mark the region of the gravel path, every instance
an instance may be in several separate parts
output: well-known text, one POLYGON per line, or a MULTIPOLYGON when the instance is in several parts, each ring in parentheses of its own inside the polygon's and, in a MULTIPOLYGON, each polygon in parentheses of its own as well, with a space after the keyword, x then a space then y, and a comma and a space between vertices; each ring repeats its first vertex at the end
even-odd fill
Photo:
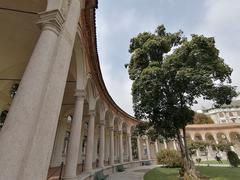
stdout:
POLYGON ((112 174, 109 178, 109 180, 143 180, 144 174, 150 170, 158 166, 156 165, 153 165, 149 166, 142 166, 130 169, 125 170, 127 171, 112 174))

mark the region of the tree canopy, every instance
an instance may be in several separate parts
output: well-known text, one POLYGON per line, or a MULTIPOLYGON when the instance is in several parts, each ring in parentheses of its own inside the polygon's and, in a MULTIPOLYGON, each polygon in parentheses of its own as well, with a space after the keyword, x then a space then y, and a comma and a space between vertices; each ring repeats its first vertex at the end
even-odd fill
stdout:
POLYGON ((215 42, 214 38, 210 38, 199 35, 192 35, 192 39, 188 40, 183 36, 183 32, 179 31, 174 33, 167 33, 164 26, 162 25, 156 28, 155 33, 145 32, 131 39, 129 51, 131 55, 130 63, 128 65, 129 78, 133 81, 132 89, 133 101, 133 106, 136 117, 142 119, 148 119, 153 126, 166 137, 175 135, 179 128, 183 128, 189 123, 193 122, 194 113, 190 107, 195 103, 197 103, 196 98, 201 97, 214 101, 216 106, 223 104, 230 104, 232 97, 236 96, 235 88, 229 84, 232 82, 230 77, 232 70, 223 60, 219 55, 219 51, 215 46, 215 42))
POLYGON ((166 32, 166 28, 162 25, 157 27, 154 33, 148 32, 144 32, 131 39, 130 44, 129 51, 131 55, 130 63, 127 65, 128 69, 129 77, 133 82, 132 86, 133 106, 136 118, 149 120, 149 126, 160 135, 167 138, 177 138, 180 144, 182 155, 184 158, 187 153, 187 149, 182 141, 181 134, 181 128, 184 134, 186 125, 193 122, 194 112, 190 107, 197 102, 197 98, 201 97, 204 99, 213 100, 215 107, 219 106, 223 104, 229 104, 231 100, 236 94, 235 87, 231 86, 231 77, 232 70, 219 55, 219 51, 215 46, 215 41, 213 37, 206 37, 202 35, 192 35, 190 39, 185 38, 182 31, 172 33, 166 32))

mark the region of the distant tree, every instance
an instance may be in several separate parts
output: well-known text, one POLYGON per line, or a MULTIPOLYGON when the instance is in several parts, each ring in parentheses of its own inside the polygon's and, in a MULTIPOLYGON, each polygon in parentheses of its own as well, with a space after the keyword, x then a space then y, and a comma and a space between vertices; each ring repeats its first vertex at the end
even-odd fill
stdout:
POLYGON ((233 151, 229 151, 227 152, 227 156, 229 163, 232 165, 230 166, 237 167, 238 167, 239 163, 240 165, 240 160, 237 154, 233 151))
POLYGON ((210 146, 210 143, 209 143, 205 141, 189 141, 187 142, 188 144, 188 148, 190 156, 191 156, 196 153, 197 150, 201 150, 202 151, 207 152, 207 147, 210 146))
POLYGON ((208 116, 202 113, 195 113, 193 119, 193 124, 214 124, 214 122, 211 117, 208 116))
POLYGON ((232 69, 224 63, 223 59, 219 57, 219 51, 215 46, 214 38, 208 38, 203 36, 195 35, 189 40, 183 37, 183 32, 181 31, 174 33, 167 33, 164 26, 162 25, 156 28, 155 33, 145 32, 131 39, 129 51, 131 55, 130 63, 127 65, 128 69, 129 77, 133 82, 132 86, 133 106, 136 117, 140 119, 148 119, 151 128, 160 135, 166 138, 177 138, 179 142, 183 163, 184 176, 197 178, 197 174, 194 165, 189 156, 186 140, 185 131, 186 125, 193 122, 194 111, 191 110, 191 106, 195 103, 197 98, 201 97, 215 102, 215 106, 219 106, 223 104, 230 104, 232 97, 236 96, 235 88, 230 85, 232 69))

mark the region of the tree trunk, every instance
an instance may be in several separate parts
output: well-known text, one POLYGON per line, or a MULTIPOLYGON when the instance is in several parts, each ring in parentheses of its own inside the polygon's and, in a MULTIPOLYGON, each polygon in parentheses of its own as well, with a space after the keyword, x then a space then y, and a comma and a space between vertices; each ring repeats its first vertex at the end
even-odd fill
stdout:
POLYGON ((179 171, 180 177, 186 180, 190 178, 194 180, 198 180, 199 174, 196 169, 193 161, 191 161, 188 155, 187 147, 186 144, 186 140, 184 140, 184 143, 182 137, 180 133, 180 130, 178 130, 177 133, 177 139, 178 139, 181 152, 183 162, 181 170, 179 171))

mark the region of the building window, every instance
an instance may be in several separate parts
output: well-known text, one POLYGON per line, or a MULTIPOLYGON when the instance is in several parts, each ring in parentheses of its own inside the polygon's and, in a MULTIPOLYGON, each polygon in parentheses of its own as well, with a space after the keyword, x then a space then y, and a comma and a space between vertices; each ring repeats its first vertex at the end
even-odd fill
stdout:
POLYGON ((229 116, 232 117, 234 116, 232 112, 229 112, 229 116))
POLYGON ((224 118, 224 113, 222 112, 220 112, 219 115, 221 118, 224 118))

